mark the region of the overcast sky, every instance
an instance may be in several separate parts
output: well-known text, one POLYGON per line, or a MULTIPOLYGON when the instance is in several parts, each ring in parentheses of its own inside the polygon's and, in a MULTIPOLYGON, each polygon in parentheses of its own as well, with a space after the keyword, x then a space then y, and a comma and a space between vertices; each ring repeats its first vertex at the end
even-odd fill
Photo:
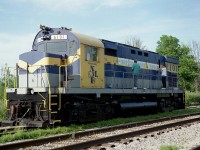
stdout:
POLYGON ((139 38, 150 51, 155 51, 157 44, 157 42, 162 35, 171 35, 177 37, 182 43, 186 43, 193 41, 200 41, 200 0, 1 0, 0 3, 0 63, 1 67, 6 63, 10 66, 15 66, 15 63, 18 62, 18 58, 21 53, 32 50, 32 41, 39 30, 39 25, 43 24, 50 27, 65 27, 72 28, 72 30, 78 32, 99 38, 123 43, 131 36, 139 38))

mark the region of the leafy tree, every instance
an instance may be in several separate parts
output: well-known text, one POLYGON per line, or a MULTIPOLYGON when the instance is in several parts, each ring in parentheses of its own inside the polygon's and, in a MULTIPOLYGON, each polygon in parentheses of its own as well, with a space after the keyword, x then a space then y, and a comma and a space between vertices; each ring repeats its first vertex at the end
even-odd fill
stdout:
POLYGON ((179 85, 183 88, 189 90, 193 89, 192 88, 192 84, 194 84, 195 79, 198 75, 198 69, 197 64, 194 59, 194 56, 190 55, 191 49, 187 46, 183 44, 179 44, 179 39, 176 39, 178 38, 172 36, 162 35, 157 43, 158 44, 157 47, 156 52, 163 55, 173 57, 179 59, 179 69, 178 73, 179 77, 179 85))
POLYGON ((193 86, 191 86, 195 84, 195 80, 198 76, 198 69, 197 64, 194 60, 194 58, 195 57, 187 55, 189 56, 186 56, 180 59, 179 76, 179 80, 181 81, 180 83, 181 87, 186 87, 186 89, 191 90, 193 90, 193 86))

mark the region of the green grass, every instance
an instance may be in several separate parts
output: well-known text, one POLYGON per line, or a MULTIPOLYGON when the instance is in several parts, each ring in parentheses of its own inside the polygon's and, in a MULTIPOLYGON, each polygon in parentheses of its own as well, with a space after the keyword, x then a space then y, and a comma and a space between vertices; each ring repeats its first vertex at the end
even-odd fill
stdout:
POLYGON ((153 115, 138 116, 129 118, 118 118, 110 120, 101 121, 94 123, 87 124, 83 125, 82 126, 83 129, 87 129, 91 128, 98 127, 110 126, 117 125, 125 123, 137 122, 146 121, 150 120, 157 119, 164 117, 180 115, 192 113, 200 112, 200 109, 179 109, 181 110, 176 110, 169 112, 153 114, 153 115))
POLYGON ((5 109, 3 105, 0 101, 0 121, 5 120, 6 116, 6 107, 5 109))
POLYGON ((174 116, 178 115, 185 114, 200 112, 200 109, 186 109, 182 110, 176 110, 171 112, 161 113, 150 115, 142 116, 138 116, 130 118, 118 118, 110 120, 95 122, 97 123, 93 123, 78 125, 72 125, 65 127, 58 127, 50 129, 39 129, 27 132, 25 132, 22 130, 18 130, 17 133, 13 134, 4 135, 0 137, 0 143, 11 142, 11 141, 27 139, 35 139, 52 135, 65 133, 69 133, 86 130, 87 129, 95 128, 99 128, 107 126, 119 125, 120 124, 137 122, 150 120, 154 119, 158 119, 163 117, 174 116))
POLYGON ((164 145, 160 147, 160 150, 178 150, 178 147, 173 145, 173 146, 164 145))
POLYGON ((52 129, 39 129, 26 132, 25 132, 22 130, 16 130, 18 131, 14 134, 10 134, 6 135, 0 137, 0 143, 10 142, 13 141, 18 140, 31 139, 35 139, 48 136, 50 135, 54 135, 64 133, 68 133, 76 131, 79 131, 80 130, 78 126, 70 125, 72 126, 66 127, 59 127, 52 129))

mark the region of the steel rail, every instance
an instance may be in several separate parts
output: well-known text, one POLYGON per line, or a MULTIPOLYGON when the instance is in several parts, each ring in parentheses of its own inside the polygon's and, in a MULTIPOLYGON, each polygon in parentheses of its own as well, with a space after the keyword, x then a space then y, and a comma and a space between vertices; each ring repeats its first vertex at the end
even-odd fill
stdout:
MULTIPOLYGON (((108 127, 106 127, 98 129, 93 129, 85 131, 81 131, 81 132, 59 135, 38 139, 22 141, 18 142, 10 143, 0 144, 0 149, 10 149, 23 148, 33 146, 41 145, 45 143, 55 142, 56 141, 65 140, 71 138, 78 138, 95 134, 122 129, 141 126, 149 124, 167 121, 175 119, 188 117, 191 116, 200 115, 200 113, 196 113, 194 114, 183 115, 179 116, 169 117, 153 120, 143 122, 133 123, 108 127)), ((175 126, 181 125, 185 123, 188 123, 200 120, 199 118, 195 118, 195 119, 181 121, 181 122, 174 123, 160 126, 138 131, 135 131, 130 133, 126 133, 122 135, 117 135, 110 137, 106 137, 102 139, 94 140, 77 144, 71 145, 69 145, 63 148, 56 148, 59 149, 79 149, 96 145, 104 143, 109 141, 113 141, 118 139, 123 138, 131 137, 150 132, 156 131, 175 126)))
POLYGON ((200 150, 200 145, 196 146, 190 149, 191 150, 200 150))
POLYGON ((191 119, 177 122, 173 123, 165 124, 167 125, 162 125, 155 127, 139 130, 138 131, 134 131, 122 134, 115 135, 107 137, 97 139, 84 142, 70 145, 68 145, 56 148, 50 149, 53 150, 75 150, 84 149, 95 146, 111 142, 127 138, 129 138, 145 134, 162 130, 169 128, 175 127, 183 125, 194 122, 199 121, 200 121, 200 118, 193 118, 195 119, 191 119))

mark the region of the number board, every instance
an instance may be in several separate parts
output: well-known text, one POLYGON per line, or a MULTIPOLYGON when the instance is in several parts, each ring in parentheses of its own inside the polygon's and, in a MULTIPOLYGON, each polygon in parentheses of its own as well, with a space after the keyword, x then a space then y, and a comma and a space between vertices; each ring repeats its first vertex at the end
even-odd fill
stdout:
POLYGON ((67 35, 51 35, 51 39, 54 40, 62 40, 67 39, 67 35))
POLYGON ((178 65, 176 64, 170 63, 166 63, 166 65, 167 71, 175 73, 178 73, 178 65))

